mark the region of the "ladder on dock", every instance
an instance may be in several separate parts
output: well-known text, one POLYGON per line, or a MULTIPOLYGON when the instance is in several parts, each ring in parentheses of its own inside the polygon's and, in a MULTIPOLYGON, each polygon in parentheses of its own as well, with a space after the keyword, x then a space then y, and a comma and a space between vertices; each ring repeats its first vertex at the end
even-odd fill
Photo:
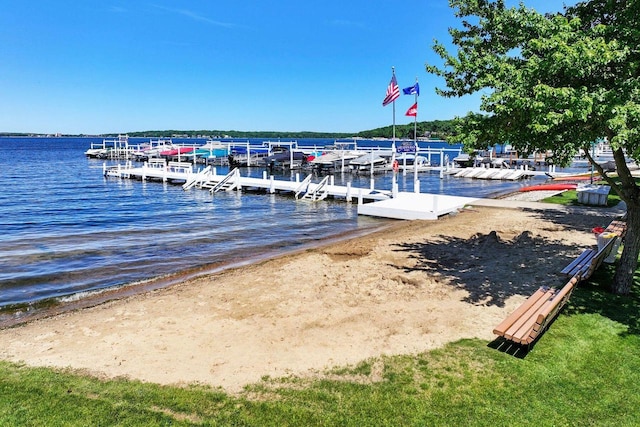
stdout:
POLYGON ((210 189, 210 193, 214 193, 222 191, 230 191, 236 189, 240 189, 240 172, 238 168, 235 168, 230 172, 220 181, 210 189))
POLYGON ((308 188, 312 178, 312 174, 309 174, 300 184, 296 189, 295 192, 295 196, 296 200, 300 199, 302 195, 303 196, 308 192, 308 188))
POLYGON ((212 166, 210 165, 205 168, 197 173, 190 176, 186 182, 182 185, 183 190, 188 190, 192 188, 197 185, 201 186, 205 181, 212 171, 212 166))
MULTIPOLYGON (((311 190, 310 181, 308 184, 305 192, 296 193, 296 199, 299 200, 317 201, 324 200, 328 195, 328 191, 327 187, 329 180, 330 176, 325 176, 321 182, 319 183, 311 190), (302 195, 300 198, 300 193, 302 195)), ((304 181, 310 180, 311 175, 309 175, 304 181)))

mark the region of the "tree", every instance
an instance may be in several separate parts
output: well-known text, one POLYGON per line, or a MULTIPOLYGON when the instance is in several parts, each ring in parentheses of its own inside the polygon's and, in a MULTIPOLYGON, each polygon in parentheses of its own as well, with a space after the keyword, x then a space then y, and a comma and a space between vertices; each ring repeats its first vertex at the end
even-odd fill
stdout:
POLYGON ((521 3, 518 7, 507 8, 503 0, 449 0, 456 16, 461 19, 461 28, 448 30, 458 51, 453 55, 437 40, 433 49, 444 60, 442 65, 426 65, 428 71, 444 78, 447 88, 437 90, 441 96, 452 97, 481 92, 481 113, 472 113, 457 122, 459 140, 469 148, 483 148, 498 143, 509 142, 519 152, 552 151, 554 163, 566 166, 580 149, 626 205, 628 230, 622 255, 611 290, 619 294, 629 294, 640 253, 640 191, 631 174, 625 155, 638 163, 640 158, 640 0, 598 0, 586 1, 554 14, 543 15, 521 3), (590 144, 605 137, 612 146, 616 167, 615 174, 605 172, 590 155, 590 144))

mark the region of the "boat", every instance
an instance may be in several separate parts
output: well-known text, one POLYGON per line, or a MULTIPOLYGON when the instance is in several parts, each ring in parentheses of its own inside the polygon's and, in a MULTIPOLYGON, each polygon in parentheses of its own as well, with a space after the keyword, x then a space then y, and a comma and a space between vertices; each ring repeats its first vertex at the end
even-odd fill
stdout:
POLYGON ((234 146, 230 147, 230 152, 228 156, 229 164, 233 166, 246 166, 259 165, 261 160, 269 155, 269 150, 265 147, 253 147, 244 145, 242 146, 234 146))
POLYGON ((573 183, 546 183, 544 184, 533 185, 524 187, 519 189, 520 192, 539 191, 555 191, 574 190, 577 188, 577 184, 573 183))
POLYGON ((104 159, 110 157, 110 153, 120 152, 129 150, 128 141, 128 135, 118 135, 118 137, 113 139, 105 139, 100 143, 92 143, 89 149, 83 153, 89 158, 95 158, 104 159))
POLYGON ((462 168, 471 167, 475 166, 479 164, 483 161, 483 157, 481 156, 479 152, 475 152, 471 154, 466 153, 462 153, 452 159, 452 160, 457 167, 462 168))
POLYGON ((141 145, 138 150, 133 151, 132 155, 136 160, 141 161, 148 160, 151 158, 158 157, 160 154, 162 152, 174 149, 176 147, 170 139, 158 139, 156 140, 151 140, 147 143, 141 145))
POLYGON ((554 176, 551 180, 558 181, 581 181, 593 179, 600 179, 600 174, 597 172, 586 172, 588 173, 569 175, 562 175, 554 176))
POLYGON ((92 144, 91 148, 87 149, 84 154, 89 158, 101 158, 107 155, 111 149, 110 147, 99 146, 95 146, 92 144))
POLYGON ((415 162, 419 166, 425 166, 428 162, 428 158, 423 156, 405 153, 396 156, 396 160, 400 167, 409 166, 413 166, 415 162))
POLYGON ((302 151, 291 150, 287 147, 281 147, 277 146, 271 148, 271 154, 266 157, 262 158, 262 160, 266 167, 271 169, 276 168, 298 168, 307 162, 307 157, 302 151))
POLYGON ((389 170, 389 164, 387 159, 376 154, 372 153, 368 153, 356 158, 351 160, 348 166, 352 173, 371 173, 373 168, 373 172, 381 172, 389 170))
POLYGON ((183 147, 178 147, 163 151, 159 152, 160 156, 167 157, 177 156, 180 155, 190 153, 194 151, 194 147, 189 147, 181 146, 183 147))
POLYGON ((340 150, 338 151, 328 151, 314 158, 309 162, 314 169, 321 170, 332 170, 338 168, 347 167, 351 161, 366 154, 361 151, 344 151, 340 150))
POLYGON ((221 142, 213 140, 209 140, 203 145, 197 148, 192 154, 201 159, 211 159, 227 157, 229 154, 229 147, 221 142))

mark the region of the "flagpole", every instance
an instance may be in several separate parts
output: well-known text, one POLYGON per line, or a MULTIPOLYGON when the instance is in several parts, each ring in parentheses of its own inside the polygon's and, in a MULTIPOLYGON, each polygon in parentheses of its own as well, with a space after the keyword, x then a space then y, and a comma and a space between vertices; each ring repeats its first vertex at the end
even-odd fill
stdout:
MULTIPOLYGON (((416 114, 414 117, 414 143, 417 144, 417 111, 416 109, 416 114)), ((418 97, 418 95, 417 91, 414 95, 414 102, 417 106, 418 97)), ((418 82, 418 80, 416 76, 416 85, 418 82)))
MULTIPOLYGON (((392 138, 392 165, 395 165, 396 159, 396 134, 395 111, 395 98, 393 101, 393 115, 392 138)), ((392 185, 392 196, 395 197, 397 196, 397 182, 396 171, 394 168, 393 172, 392 185)), ((395 77, 395 67, 392 66, 392 78, 395 77)))
MULTIPOLYGON (((418 113, 416 108, 416 114, 414 117, 414 144, 415 148, 414 159, 414 192, 419 194, 420 190, 419 188, 418 171, 418 152, 417 131, 417 115, 418 113)), ((414 95, 414 99, 415 105, 417 105, 418 97, 418 91, 414 95)), ((416 76, 416 86, 418 83, 418 79, 416 76)))
POLYGON ((393 113, 392 140, 392 153, 391 157, 393 166, 392 189, 392 197, 397 197, 398 188, 396 180, 396 167, 397 163, 396 158, 396 145, 395 147, 396 139, 395 100, 400 96, 400 92, 395 75, 395 67, 392 66, 392 77, 387 89, 385 97, 382 103, 383 107, 393 102, 392 115, 393 113))

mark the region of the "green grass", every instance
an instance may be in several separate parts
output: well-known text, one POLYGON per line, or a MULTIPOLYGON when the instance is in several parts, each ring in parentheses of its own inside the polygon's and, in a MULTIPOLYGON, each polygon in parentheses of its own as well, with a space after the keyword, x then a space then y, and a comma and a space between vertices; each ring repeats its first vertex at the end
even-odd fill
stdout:
POLYGON ((106 381, 70 371, 28 367, 0 361, 0 425, 25 426, 161 426, 166 425, 329 426, 544 425, 640 426, 640 312, 640 287, 636 284, 630 297, 613 296, 607 292, 614 268, 605 265, 593 276, 593 280, 576 288, 568 305, 531 351, 521 358, 493 349, 483 340, 463 340, 418 356, 396 356, 366 360, 354 366, 332 369, 323 379, 269 378, 234 397, 204 386, 170 387, 119 379, 106 381))
MULTIPOLYGON (((584 206, 577 202, 577 190, 567 190, 557 195, 543 199, 542 201, 548 203, 552 203, 564 205, 569 205, 584 206)), ((621 199, 616 193, 610 192, 607 199, 607 207, 611 207, 615 206, 620 203, 621 199)), ((603 185, 607 185, 607 182, 603 180, 599 181, 595 181, 594 184, 603 185)), ((636 185, 640 185, 640 177, 634 178, 636 185)))
MULTIPOLYGON (((585 206, 582 204, 578 203, 577 190, 568 190, 553 196, 543 199, 542 202, 566 205, 585 206)), ((620 197, 616 194, 610 193, 607 198, 607 207, 612 207, 617 205, 621 201, 620 197)))

